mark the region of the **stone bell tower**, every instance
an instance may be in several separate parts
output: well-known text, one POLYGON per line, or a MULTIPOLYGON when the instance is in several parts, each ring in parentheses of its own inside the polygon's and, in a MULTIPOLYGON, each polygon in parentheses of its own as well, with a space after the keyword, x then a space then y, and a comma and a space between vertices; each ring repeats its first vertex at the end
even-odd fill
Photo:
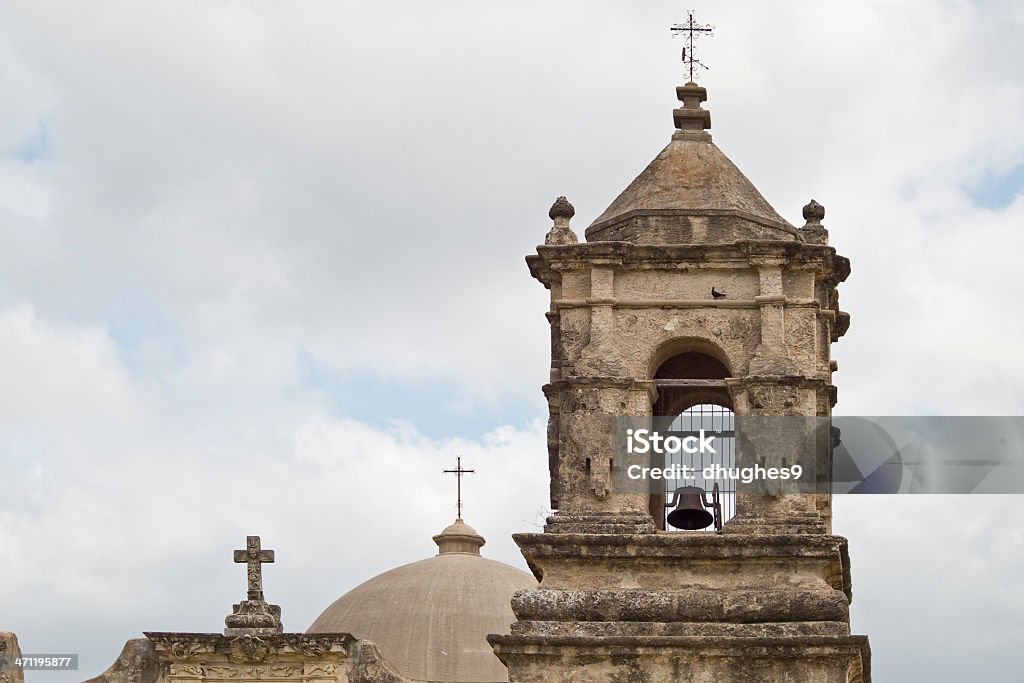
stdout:
POLYGON ((570 225, 574 207, 561 196, 549 211, 554 224, 537 253, 526 258, 532 274, 550 291, 551 375, 544 391, 549 403, 548 443, 553 513, 543 533, 514 536, 541 585, 517 594, 512 603, 517 619, 511 635, 490 637, 496 654, 509 667, 510 681, 744 681, 869 682, 868 639, 849 634, 850 568, 845 539, 832 535, 829 493, 740 496, 723 532, 665 532, 663 496, 613 490, 612 423, 618 415, 670 418, 696 405, 713 404, 741 416, 828 416, 836 400, 830 347, 849 327, 849 316, 839 310, 836 287, 849 275, 849 262, 829 246, 823 208, 812 200, 802 211, 807 224, 798 229, 783 219, 711 139, 706 89, 691 82, 675 89, 682 106, 672 112, 676 129, 668 145, 586 230, 582 243, 570 225))

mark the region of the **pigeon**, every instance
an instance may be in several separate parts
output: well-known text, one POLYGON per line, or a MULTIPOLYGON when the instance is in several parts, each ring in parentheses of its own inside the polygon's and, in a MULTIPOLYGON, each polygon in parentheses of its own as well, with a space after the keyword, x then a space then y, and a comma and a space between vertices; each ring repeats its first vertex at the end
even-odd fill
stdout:
POLYGON ((726 294, 722 292, 716 291, 717 290, 713 287, 712 286, 711 293, 713 298, 717 300, 718 299, 725 298, 726 294))

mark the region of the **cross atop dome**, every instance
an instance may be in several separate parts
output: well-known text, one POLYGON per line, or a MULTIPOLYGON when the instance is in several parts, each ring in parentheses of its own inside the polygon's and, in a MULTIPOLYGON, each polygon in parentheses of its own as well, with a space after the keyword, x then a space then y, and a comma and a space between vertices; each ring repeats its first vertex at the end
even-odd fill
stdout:
POLYGON ((713 36, 714 26, 709 24, 701 25, 695 22, 693 10, 689 10, 687 24, 674 24, 670 29, 674 35, 686 35, 685 44, 682 50, 682 62, 688 66, 689 76, 689 83, 693 85, 700 72, 695 70, 696 66, 708 71, 707 66, 695 58, 694 53, 695 40, 705 33, 709 37, 713 36))
POLYGON ((707 70, 707 66, 694 57, 694 41, 703 34, 712 36, 715 27, 709 24, 701 25, 695 22, 694 13, 690 9, 686 24, 675 24, 670 29, 674 35, 686 35, 686 44, 682 51, 682 62, 688 66, 688 81, 685 85, 676 87, 677 97, 684 105, 673 111, 674 126, 679 130, 673 138, 706 141, 711 141, 710 134, 703 132, 711 127, 710 113, 701 107, 701 103, 707 100, 707 91, 695 82, 699 74, 695 67, 707 70))
POLYGON ((471 469, 463 469, 461 463, 461 456, 457 456, 457 467, 454 469, 449 469, 443 470, 443 473, 451 473, 456 475, 457 481, 457 521, 461 521, 462 517, 461 486, 461 479, 464 474, 475 473, 475 470, 471 469))

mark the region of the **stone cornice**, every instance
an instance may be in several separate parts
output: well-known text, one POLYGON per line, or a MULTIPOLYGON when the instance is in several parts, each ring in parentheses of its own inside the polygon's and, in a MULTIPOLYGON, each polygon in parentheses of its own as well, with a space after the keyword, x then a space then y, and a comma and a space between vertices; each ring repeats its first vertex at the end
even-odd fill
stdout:
POLYGON ((517 652, 532 653, 546 653, 560 657, 563 647, 573 647, 585 650, 601 648, 603 654, 621 655, 634 657, 662 650, 698 650, 705 654, 744 659, 759 656, 787 656, 796 658, 814 655, 813 649, 819 649, 822 654, 836 650, 861 653, 867 651, 867 638, 863 636, 820 636, 745 638, 722 638, 715 636, 619 636, 615 637, 563 636, 489 635, 488 640, 501 655, 517 652))
POLYGON ((849 604, 845 595, 836 590, 782 588, 768 591, 763 588, 722 590, 681 586, 666 586, 663 590, 631 589, 602 590, 584 587, 577 590, 539 588, 517 592, 512 599, 512 608, 519 621, 566 622, 677 622, 744 623, 773 622, 830 622, 849 623, 849 604))
POLYGON ((230 661, 255 663, 307 657, 321 657, 328 654, 335 654, 344 657, 356 640, 351 634, 314 634, 292 633, 252 636, 232 636, 214 633, 145 632, 145 636, 153 643, 157 651, 172 661, 191 661, 206 660, 212 657, 225 657, 230 661))
POLYGON ((820 274, 831 287, 847 279, 850 272, 849 260, 837 254, 832 246, 796 242, 762 241, 741 241, 723 244, 646 245, 620 242, 594 242, 564 245, 538 245, 536 254, 527 255, 526 261, 533 276, 548 286, 563 272, 586 269, 596 265, 601 265, 632 269, 652 269, 675 270, 690 268, 717 268, 756 267, 760 264, 777 264, 789 270, 811 270, 820 274))
MULTIPOLYGON (((851 572, 847 538, 828 534, 784 533, 766 534, 740 533, 722 534, 698 532, 680 533, 524 533, 512 535, 532 568, 544 564, 546 559, 567 559, 577 562, 606 562, 612 560, 635 560, 639 558, 670 560, 760 560, 801 558, 827 561, 830 567, 828 583, 852 602, 851 572)), ((538 569, 533 572, 540 578, 538 569)))
POLYGON ((829 382, 823 378, 798 375, 777 376, 773 375, 751 375, 738 378, 726 378, 725 381, 730 390, 740 390, 749 386, 767 384, 781 386, 789 386, 808 389, 823 389, 829 387, 829 382))
POLYGON ((722 559, 735 558, 807 557, 830 558, 838 556, 847 542, 845 538, 833 535, 781 534, 776 535, 734 534, 728 536, 712 533, 693 532, 689 533, 623 534, 561 534, 525 533, 512 535, 520 547, 528 547, 530 555, 537 557, 587 557, 607 558, 668 557, 678 559, 722 559))
POLYGON ((550 263, 591 263, 598 262, 610 265, 658 265, 678 268, 680 263, 692 262, 697 266, 718 261, 738 261, 754 265, 769 261, 787 264, 797 257, 816 259, 831 256, 836 250, 830 246, 790 242, 764 241, 741 241, 719 244, 648 245, 617 241, 613 242, 590 242, 571 245, 538 245, 537 256, 550 263))
POLYGON ((602 305, 617 308, 690 308, 757 309, 767 303, 780 303, 789 308, 806 308, 821 309, 820 301, 812 299, 792 299, 782 296, 771 296, 752 299, 634 299, 630 298, 616 299, 596 299, 592 298, 576 299, 554 299, 551 304, 555 308, 582 308, 602 305))
POLYGON ((610 388, 629 389, 639 383, 637 379, 626 377, 598 376, 568 376, 546 384, 542 388, 545 396, 550 397, 556 395, 560 392, 570 388, 610 388))

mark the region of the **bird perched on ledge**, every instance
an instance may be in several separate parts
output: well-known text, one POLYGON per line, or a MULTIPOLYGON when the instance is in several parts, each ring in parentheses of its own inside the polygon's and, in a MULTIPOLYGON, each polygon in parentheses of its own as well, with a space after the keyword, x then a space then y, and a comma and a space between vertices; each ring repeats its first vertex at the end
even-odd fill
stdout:
POLYGON ((712 297, 716 300, 721 299, 726 297, 726 294, 722 292, 718 292, 713 286, 711 292, 712 297))

